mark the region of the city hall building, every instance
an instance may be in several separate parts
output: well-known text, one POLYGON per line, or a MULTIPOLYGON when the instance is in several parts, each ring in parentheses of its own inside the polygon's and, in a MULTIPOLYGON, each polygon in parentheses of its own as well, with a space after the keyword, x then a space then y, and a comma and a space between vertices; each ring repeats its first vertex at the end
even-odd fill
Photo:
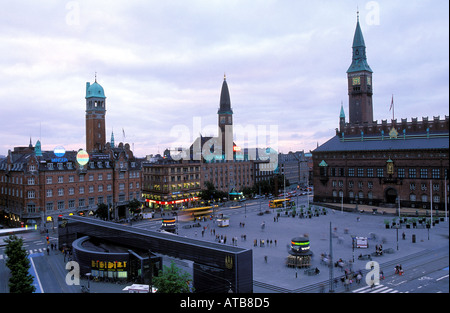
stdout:
POLYGON ((372 70, 367 62, 365 44, 358 18, 353 44, 353 54, 352 63, 347 72, 349 101, 349 118, 348 123, 342 105, 339 120, 339 128, 336 128, 336 135, 313 151, 314 202, 319 202, 367 204, 377 206, 397 206, 430 209, 444 210, 445 204, 449 194, 449 116, 442 119, 438 116, 431 119, 427 117, 398 120, 393 118, 390 122, 383 120, 379 123, 373 120, 373 108, 372 99, 373 91, 372 70))

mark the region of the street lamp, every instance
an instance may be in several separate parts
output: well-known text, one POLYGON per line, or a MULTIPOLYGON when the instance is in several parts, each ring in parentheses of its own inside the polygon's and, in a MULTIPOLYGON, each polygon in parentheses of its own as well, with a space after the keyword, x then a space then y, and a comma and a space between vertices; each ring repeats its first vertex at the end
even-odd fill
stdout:
POLYGON ((88 278, 88 288, 87 286, 89 293, 90 291, 90 279, 91 273, 87 273, 85 274, 88 278))

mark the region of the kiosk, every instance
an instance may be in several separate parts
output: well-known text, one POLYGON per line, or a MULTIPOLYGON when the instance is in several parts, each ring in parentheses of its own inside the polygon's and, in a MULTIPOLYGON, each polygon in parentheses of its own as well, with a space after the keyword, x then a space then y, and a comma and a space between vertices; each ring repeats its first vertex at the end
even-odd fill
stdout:
POLYGON ((310 250, 310 242, 308 237, 296 237, 291 239, 291 244, 289 252, 289 255, 286 260, 286 265, 290 267, 309 267, 311 264, 311 258, 313 254, 310 250))
POLYGON ((227 227, 229 226, 229 222, 230 218, 229 217, 222 214, 221 215, 221 216, 217 218, 217 225, 220 227, 227 227))

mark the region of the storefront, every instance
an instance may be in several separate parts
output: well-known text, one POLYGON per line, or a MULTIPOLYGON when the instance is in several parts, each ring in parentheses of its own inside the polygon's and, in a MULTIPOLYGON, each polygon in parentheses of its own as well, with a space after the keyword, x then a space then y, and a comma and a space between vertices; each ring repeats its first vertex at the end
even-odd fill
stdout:
POLYGON ((161 266, 160 258, 154 256, 148 253, 137 253, 125 247, 93 239, 89 236, 85 236, 73 241, 72 245, 74 260, 80 264, 80 272, 82 276, 90 272, 91 277, 97 278, 103 281, 110 281, 133 280, 137 282, 150 282, 152 276, 157 274, 161 266), (150 263, 150 266, 143 266, 150 263), (154 268, 154 264, 159 265, 154 268), (147 271, 152 270, 150 274, 147 271))

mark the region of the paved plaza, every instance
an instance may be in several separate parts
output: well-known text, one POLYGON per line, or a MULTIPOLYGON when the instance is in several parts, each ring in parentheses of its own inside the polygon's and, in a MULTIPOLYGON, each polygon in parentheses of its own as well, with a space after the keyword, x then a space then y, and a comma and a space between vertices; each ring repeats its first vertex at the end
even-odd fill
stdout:
MULTIPOLYGON (((327 209, 327 214, 310 218, 284 217, 283 212, 277 220, 277 211, 267 208, 267 200, 261 207, 257 201, 250 201, 243 204, 221 208, 220 212, 230 217, 229 227, 218 227, 216 222, 209 220, 200 222, 201 227, 191 227, 195 222, 179 222, 179 235, 206 241, 218 241, 226 239, 225 245, 234 245, 253 250, 253 277, 254 283, 253 292, 258 293, 317 292, 329 290, 329 268, 321 262, 321 253, 330 253, 330 222, 332 229, 333 262, 341 259, 346 262, 345 269, 350 267, 349 261, 354 261, 352 267, 354 271, 362 270, 366 273, 365 267, 368 260, 359 260, 358 255, 372 254, 377 244, 382 244, 384 251, 389 250, 393 253, 385 253, 381 256, 373 256, 372 260, 377 261, 386 275, 393 276, 393 268, 397 263, 404 264, 414 262, 420 259, 422 263, 431 260, 430 254, 439 254, 439 262, 446 262, 441 268, 447 267, 447 273, 436 275, 436 281, 445 282, 443 275, 448 274, 449 229, 448 222, 441 222, 429 230, 423 227, 409 229, 404 226, 398 230, 398 242, 396 229, 385 229, 385 220, 392 221, 396 214, 395 209, 388 210, 383 214, 372 214, 372 208, 361 206, 365 213, 327 209), (311 267, 320 269, 319 275, 310 276, 304 274, 304 269, 296 269, 285 266, 292 237, 309 236, 311 249, 314 254, 311 267), (352 249, 352 236, 369 237, 369 247, 365 249, 352 249), (415 242, 411 239, 415 236, 415 242)), ((42 282, 46 282, 45 293, 60 292, 80 292, 80 286, 68 286, 64 280, 67 272, 64 268, 66 263, 61 252, 53 250, 48 255, 35 250, 33 255, 33 261, 42 282)), ((123 282, 118 284, 90 281, 92 293, 123 293, 122 289, 129 284, 123 282)), ((161 219, 158 213, 154 219, 133 223, 133 227, 156 230, 161 226, 161 219)), ((369 290, 364 282, 359 285, 354 284, 348 292, 365 292, 369 290)), ((339 267, 333 267, 333 278, 340 278, 345 274, 339 267)), ((386 286, 386 281, 374 290, 382 292, 391 289, 393 285, 386 286)), ((430 279, 429 275, 425 275, 421 265, 417 270, 418 278, 430 279)), ((335 287, 335 292, 345 292, 343 285, 339 283, 335 287)), ((0 271, 7 283, 7 271, 0 271)), ((7 293, 7 287, 0 285, 0 290, 7 293)), ((0 266, 4 265, 5 259, 0 257, 0 266)), ((86 286, 87 282, 83 276, 81 284, 86 286)), ((411 273, 411 266, 405 270, 411 273)), ((443 286, 442 292, 449 292, 443 286)), ((51 240, 57 239, 51 234, 51 240)), ((39 240, 39 236, 31 240, 39 240)))
MULTIPOLYGON (((391 253, 385 253, 381 256, 375 256, 371 258, 380 264, 382 270, 390 273, 396 261, 401 261, 411 256, 426 254, 430 250, 442 248, 448 251, 448 222, 441 222, 429 230, 424 227, 408 229, 404 226, 398 230, 398 242, 396 229, 385 229, 385 220, 393 221, 394 214, 372 214, 372 210, 365 210, 365 213, 357 213, 328 209, 326 215, 315 216, 311 218, 285 217, 281 214, 280 218, 273 220, 277 215, 276 211, 269 209, 270 213, 259 215, 260 210, 257 204, 250 205, 245 208, 243 206, 232 209, 223 209, 224 214, 230 216, 230 223, 228 227, 218 227, 212 220, 201 222, 201 227, 187 228, 183 226, 193 223, 179 223, 179 235, 209 241, 217 241, 217 235, 226 237, 226 245, 234 244, 244 248, 253 249, 253 266, 254 292, 317 292, 323 284, 328 289, 329 270, 327 266, 321 263, 321 254, 330 252, 330 221, 332 229, 332 237, 333 261, 340 259, 346 262, 355 260, 352 266, 354 271, 365 270, 367 260, 358 260, 358 256, 375 252, 375 246, 382 243, 384 252, 389 249, 391 253), (311 250, 314 254, 311 267, 320 269, 320 275, 311 276, 305 275, 304 270, 287 267, 285 263, 291 238, 305 235, 310 238, 311 250), (352 249, 352 236, 369 237, 369 247, 365 249, 352 249), (415 234, 415 244, 411 238, 415 234), (264 246, 259 245, 264 239, 264 246), (404 232, 405 239, 401 238, 404 232), (205 226, 206 230, 201 234, 205 226)), ((338 267, 333 267, 334 277, 342 276, 344 272, 338 267)), ((266 210, 266 205, 261 211, 266 210)))

